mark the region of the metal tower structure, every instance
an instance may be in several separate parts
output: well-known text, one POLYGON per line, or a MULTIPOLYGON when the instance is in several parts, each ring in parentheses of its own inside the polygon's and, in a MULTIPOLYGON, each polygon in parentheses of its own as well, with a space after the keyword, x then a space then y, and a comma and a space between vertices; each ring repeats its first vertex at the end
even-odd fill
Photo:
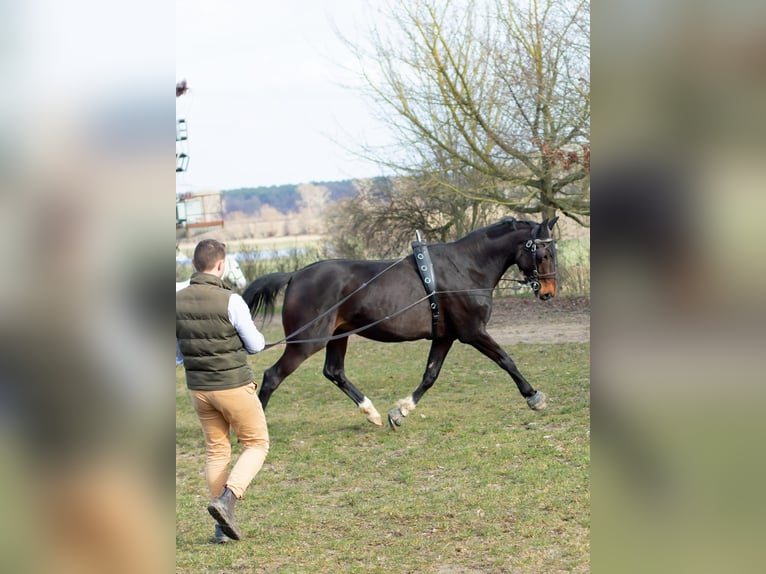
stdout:
MULTIPOLYGON (((195 235, 223 225, 223 215, 222 200, 220 192, 195 193, 187 192, 180 192, 177 188, 176 193, 176 234, 177 240, 184 238, 188 239, 195 235)), ((189 161, 188 142, 188 125, 185 117, 179 117, 177 112, 176 127, 176 175, 183 174, 188 170, 189 161)), ((189 90, 186 79, 176 83, 176 99, 184 96, 189 90)))

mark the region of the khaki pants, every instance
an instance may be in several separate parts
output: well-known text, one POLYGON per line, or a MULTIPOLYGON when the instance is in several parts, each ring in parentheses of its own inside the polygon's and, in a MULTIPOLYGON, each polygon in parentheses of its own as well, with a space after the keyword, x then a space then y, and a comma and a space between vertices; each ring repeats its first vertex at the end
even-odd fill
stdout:
POLYGON ((240 499, 250 483, 262 467, 269 449, 269 439, 267 426, 262 406, 256 392, 257 384, 252 382, 242 387, 218 391, 206 391, 190 390, 193 405, 201 423, 206 443, 206 477, 209 490, 212 498, 219 497, 226 485, 240 499), (228 467, 231 457, 230 427, 234 429, 243 449, 232 470, 228 473, 228 467))

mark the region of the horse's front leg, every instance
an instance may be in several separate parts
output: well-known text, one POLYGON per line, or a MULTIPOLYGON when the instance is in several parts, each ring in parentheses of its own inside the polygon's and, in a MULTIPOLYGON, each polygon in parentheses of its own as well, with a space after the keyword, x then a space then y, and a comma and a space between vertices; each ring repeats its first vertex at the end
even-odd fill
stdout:
POLYGON ((344 392, 359 408, 362 413, 366 415, 368 421, 379 426, 383 425, 381 416, 369 398, 367 397, 349 381, 345 374, 344 367, 345 356, 348 342, 348 337, 330 341, 327 345, 325 362, 323 374, 344 392))
POLYGON ((466 342, 470 344, 479 351, 494 361, 512 377, 522 395, 526 400, 529 407, 534 410, 542 410, 546 405, 546 395, 540 391, 534 389, 530 384, 521 374, 513 361, 510 357, 496 342, 486 331, 482 331, 476 338, 466 342))
POLYGON ((415 409, 417 404, 425 393, 435 382, 438 377, 445 358, 451 348, 454 340, 434 340, 431 346, 425 371, 420 384, 414 392, 408 397, 397 402, 395 408, 389 411, 388 418, 390 427, 395 430, 397 427, 401 426, 405 418, 411 411, 415 409))

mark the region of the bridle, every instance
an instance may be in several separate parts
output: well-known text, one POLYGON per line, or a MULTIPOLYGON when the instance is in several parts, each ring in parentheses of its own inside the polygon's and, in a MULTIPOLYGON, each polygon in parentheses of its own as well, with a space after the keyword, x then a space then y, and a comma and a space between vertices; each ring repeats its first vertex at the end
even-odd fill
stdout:
POLYGON ((553 258, 553 271, 548 273, 540 273, 538 269, 537 256, 537 249, 541 244, 546 250, 549 244, 555 245, 553 237, 545 239, 528 239, 523 247, 529 252, 535 267, 531 272, 522 271, 525 277, 523 281, 518 282, 529 285, 537 295, 541 288, 540 279, 555 279, 557 276, 557 268, 556 253, 555 249, 551 251, 553 258))

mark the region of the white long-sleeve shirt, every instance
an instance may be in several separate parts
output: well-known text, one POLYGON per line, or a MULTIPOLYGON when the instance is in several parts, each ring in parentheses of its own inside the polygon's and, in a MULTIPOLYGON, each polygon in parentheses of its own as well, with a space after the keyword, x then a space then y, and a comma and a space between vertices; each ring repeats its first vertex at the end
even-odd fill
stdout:
MULTIPOLYGON (((244 347, 249 354, 254 354, 265 349, 265 339, 263 335, 257 328, 252 319, 250 310, 242 297, 236 293, 232 293, 229 298, 228 305, 228 316, 229 320, 236 330, 243 343, 244 347)), ((183 365, 183 357, 180 350, 177 338, 176 340, 176 365, 183 365)))

